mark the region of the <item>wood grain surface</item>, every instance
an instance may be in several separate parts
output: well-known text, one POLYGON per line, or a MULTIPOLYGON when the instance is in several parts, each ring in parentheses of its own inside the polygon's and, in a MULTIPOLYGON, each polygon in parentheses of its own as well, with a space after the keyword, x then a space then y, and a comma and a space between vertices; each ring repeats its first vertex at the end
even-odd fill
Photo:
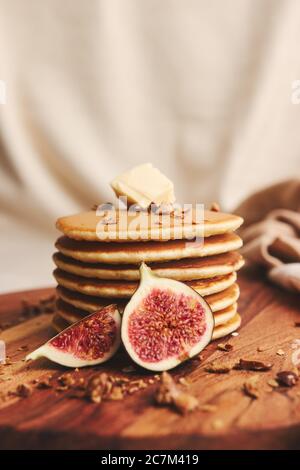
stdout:
MULTIPOLYGON (((268 284, 259 273, 248 273, 242 272, 240 276, 241 296, 238 308, 244 322, 238 336, 221 339, 233 345, 233 351, 223 352, 217 349, 218 341, 209 345, 204 352, 202 361, 192 360, 171 372, 175 378, 183 376, 191 383, 190 390, 199 399, 200 405, 209 404, 215 405, 215 411, 207 412, 200 409, 184 416, 169 408, 155 406, 153 397, 157 383, 118 401, 107 401, 100 404, 90 403, 84 399, 70 398, 68 391, 59 392, 54 388, 41 390, 34 387, 31 395, 26 398, 21 398, 11 394, 8 398, 0 400, 0 449, 218 449, 300 449, 300 381, 292 388, 283 387, 273 388, 267 383, 280 371, 291 369, 292 342, 300 337, 300 328, 294 324, 300 321, 299 296, 287 293, 268 284), (252 372, 233 370, 226 374, 210 374, 205 371, 205 367, 211 360, 220 360, 227 364, 236 362, 241 358, 273 362, 273 369, 268 372, 252 372), (242 390, 245 380, 258 374, 259 399, 254 399, 245 395, 242 390), (285 355, 277 354, 281 349, 285 355)), ((0 395, 7 396, 7 392, 14 392, 19 383, 31 384, 36 379, 41 380, 52 374, 52 382, 67 370, 44 359, 28 363, 24 362, 25 355, 43 343, 54 334, 50 326, 51 315, 43 314, 28 318, 22 313, 21 301, 25 299, 34 302, 54 291, 50 289, 0 295, 0 323, 4 329, 0 336, 6 343, 12 364, 0 366, 0 395)), ((98 371, 106 371, 115 375, 124 375, 121 369, 132 364, 124 352, 120 351, 108 364, 72 373, 84 378, 98 371)), ((132 378, 148 378, 152 375, 138 368, 126 375, 132 378)))

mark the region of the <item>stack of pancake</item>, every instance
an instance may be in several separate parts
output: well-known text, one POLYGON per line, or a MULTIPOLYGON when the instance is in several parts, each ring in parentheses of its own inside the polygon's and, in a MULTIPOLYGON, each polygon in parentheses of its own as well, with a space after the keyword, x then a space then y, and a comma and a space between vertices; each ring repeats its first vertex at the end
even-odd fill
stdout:
MULTIPOLYGON (((58 283, 57 292, 58 296, 56 313, 53 319, 53 327, 59 331, 105 305, 113 303, 117 304, 121 311, 137 288, 139 283, 139 266, 142 261, 146 262, 157 275, 178 280, 187 284, 203 296, 210 306, 215 319, 214 339, 222 337, 236 330, 241 325, 241 318, 237 311, 237 302, 239 295, 236 272, 243 264, 243 258, 237 251, 242 245, 242 240, 234 232, 243 222, 239 216, 213 211, 205 211, 202 222, 193 221, 182 229, 182 221, 180 216, 169 216, 166 222, 163 214, 153 223, 148 213, 144 216, 149 219, 149 226, 138 227, 134 222, 124 228, 117 216, 113 223, 110 217, 98 215, 95 211, 91 211, 72 216, 60 218, 57 223, 57 228, 64 234, 56 242, 57 251, 54 255, 55 268, 54 275, 58 283)), ((130 215, 130 222, 140 215, 130 215)))

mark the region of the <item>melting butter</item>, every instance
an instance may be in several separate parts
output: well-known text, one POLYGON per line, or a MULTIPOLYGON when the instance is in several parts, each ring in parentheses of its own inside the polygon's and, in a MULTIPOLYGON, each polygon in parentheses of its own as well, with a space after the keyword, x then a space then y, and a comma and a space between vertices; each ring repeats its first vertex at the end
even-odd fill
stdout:
POLYGON ((120 175, 111 182, 111 186, 118 197, 121 196, 126 196, 129 204, 137 204, 143 208, 148 208, 151 203, 160 204, 162 203, 171 204, 175 202, 174 186, 172 182, 156 168, 149 163, 138 166, 120 175))

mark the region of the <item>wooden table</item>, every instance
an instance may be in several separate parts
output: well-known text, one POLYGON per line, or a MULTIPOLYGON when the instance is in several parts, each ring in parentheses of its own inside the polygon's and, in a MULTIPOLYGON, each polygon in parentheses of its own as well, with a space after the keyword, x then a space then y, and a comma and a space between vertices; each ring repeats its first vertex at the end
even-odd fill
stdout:
MULTIPOLYGON (((153 399, 155 384, 120 401, 106 401, 99 405, 80 399, 67 398, 66 393, 51 389, 41 390, 35 389, 28 398, 11 397, 6 401, 0 403, 0 449, 7 449, 170 449, 290 449, 300 448, 300 380, 294 388, 273 388, 267 383, 280 370, 291 369, 292 341, 300 337, 300 328, 295 326, 295 321, 300 321, 299 296, 287 293, 268 284, 260 274, 241 273, 240 277, 241 295, 239 310, 244 321, 239 336, 228 339, 234 348, 228 353, 217 350, 218 341, 210 344, 204 352, 202 362, 193 360, 171 372, 175 377, 184 375, 191 384, 191 391, 199 398, 200 404, 215 404, 216 410, 212 412, 198 411, 182 416, 170 409, 154 406, 153 399), (210 374, 204 371, 205 364, 218 358, 227 362, 237 362, 240 358, 266 360, 275 364, 270 372, 250 372, 234 370, 227 374, 210 374), (259 399, 253 399, 243 393, 242 389, 245 379, 258 374, 259 399), (276 354, 282 348, 284 355, 276 354), (264 349, 260 353, 257 348, 264 349)), ((0 392, 15 390, 18 384, 31 382, 52 374, 55 380, 65 369, 42 359, 32 363, 22 361, 27 353, 20 347, 27 346, 31 351, 53 335, 50 325, 51 315, 43 314, 6 328, 0 335, 6 341, 12 365, 0 366, 0 392)), ((46 289, 0 296, 0 323, 11 323, 20 321, 22 299, 37 301, 54 290, 46 289)), ((96 368, 116 375, 125 366, 131 362, 122 351, 109 364, 96 368)), ((131 377, 148 377, 146 372, 138 370, 131 377)), ((75 373, 85 376, 92 373, 89 368, 75 373)))

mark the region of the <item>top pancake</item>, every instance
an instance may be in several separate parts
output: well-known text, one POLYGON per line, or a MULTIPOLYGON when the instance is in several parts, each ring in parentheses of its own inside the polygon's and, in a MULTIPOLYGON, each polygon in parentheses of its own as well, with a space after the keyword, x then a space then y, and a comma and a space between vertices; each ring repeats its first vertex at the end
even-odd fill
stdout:
POLYGON ((168 215, 157 217, 153 221, 153 215, 147 212, 130 214, 128 211, 120 211, 125 216, 116 217, 116 223, 112 223, 110 216, 104 215, 96 215, 96 211, 91 211, 65 217, 59 218, 56 225, 59 230, 68 237, 78 240, 112 242, 129 242, 153 240, 163 241, 185 239, 192 239, 196 237, 207 237, 224 233, 236 230, 243 222, 242 218, 235 215, 212 211, 204 210, 204 221, 197 222, 195 211, 191 214, 192 221, 188 224, 188 220, 183 224, 183 218, 168 215))

